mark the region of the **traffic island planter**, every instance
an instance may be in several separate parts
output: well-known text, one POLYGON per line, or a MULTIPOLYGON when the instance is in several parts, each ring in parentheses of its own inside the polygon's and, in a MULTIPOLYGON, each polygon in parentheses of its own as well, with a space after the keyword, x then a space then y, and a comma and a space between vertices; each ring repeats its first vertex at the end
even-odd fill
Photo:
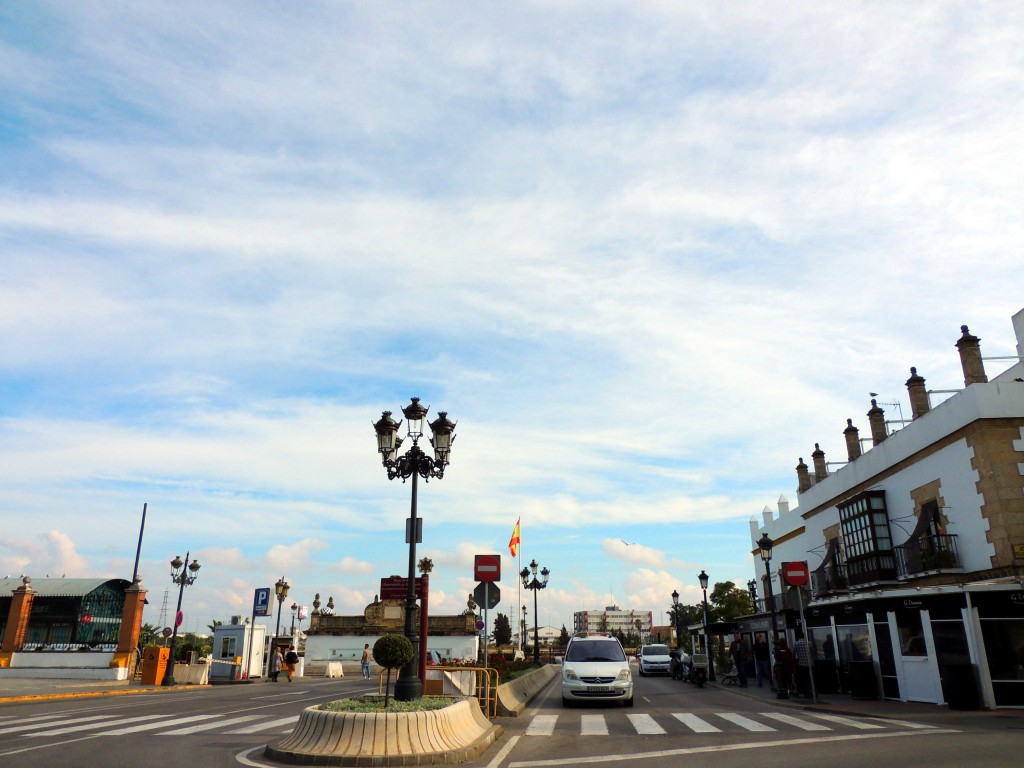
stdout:
POLYGON ((476 699, 465 699, 443 709, 415 712, 380 712, 368 713, 334 712, 311 707, 304 710, 290 735, 265 749, 266 756, 279 762, 300 765, 385 766, 453 764, 472 760, 488 748, 503 730, 498 726, 493 726, 484 716, 476 699))

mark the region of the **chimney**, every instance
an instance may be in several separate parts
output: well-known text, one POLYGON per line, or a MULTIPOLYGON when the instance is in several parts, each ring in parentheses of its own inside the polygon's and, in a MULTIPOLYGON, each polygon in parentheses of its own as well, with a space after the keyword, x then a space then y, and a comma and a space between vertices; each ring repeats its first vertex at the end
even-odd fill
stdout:
POLYGON ((824 451, 820 449, 820 445, 816 443, 814 452, 812 452, 812 458, 814 469, 814 479, 816 483, 825 479, 828 475, 824 451))
POLYGON ((906 384, 912 409, 912 419, 915 420, 929 411, 930 409, 927 392, 925 386, 925 379, 917 374, 917 367, 910 367, 911 375, 906 384))
POLYGON ((878 406, 876 400, 872 398, 871 402, 872 408, 867 412, 872 436, 872 446, 877 445, 884 441, 887 437, 886 428, 884 417, 884 410, 878 406))
POLYGON ((798 494, 806 491, 813 485, 808 471, 808 465, 806 465, 802 457, 800 457, 796 469, 798 477, 798 494))
POLYGON ((788 500, 786 499, 784 495, 780 495, 779 499, 777 503, 779 512, 779 516, 781 517, 789 513, 790 509, 788 500))
POLYGON ((772 522, 773 518, 773 513, 771 509, 767 505, 763 508, 762 515, 763 521, 766 526, 772 522))
POLYGON ((848 459, 851 463, 861 455, 859 436, 859 430, 852 425, 852 419, 847 419, 847 427, 844 432, 848 454, 848 459))
POLYGON ((985 373, 980 348, 980 339, 970 334, 967 325, 961 325, 962 337, 955 343, 959 351, 964 377, 965 387, 977 383, 987 383, 988 379, 985 373))

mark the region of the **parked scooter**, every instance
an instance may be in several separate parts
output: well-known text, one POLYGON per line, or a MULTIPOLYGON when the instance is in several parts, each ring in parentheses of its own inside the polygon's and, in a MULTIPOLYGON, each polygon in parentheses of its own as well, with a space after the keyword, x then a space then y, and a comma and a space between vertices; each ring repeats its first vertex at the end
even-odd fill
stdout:
POLYGON ((702 688, 707 681, 707 676, 708 658, 707 654, 692 654, 689 676, 689 681, 702 688))
POLYGON ((707 680, 707 654, 695 654, 691 657, 683 653, 674 651, 669 654, 671 658, 669 672, 672 678, 696 684, 699 688, 703 686, 707 680))

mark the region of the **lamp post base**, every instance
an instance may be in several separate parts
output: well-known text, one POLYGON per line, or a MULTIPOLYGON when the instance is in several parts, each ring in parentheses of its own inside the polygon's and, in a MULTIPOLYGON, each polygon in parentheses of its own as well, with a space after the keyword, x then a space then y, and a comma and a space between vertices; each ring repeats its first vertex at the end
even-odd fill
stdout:
POLYGON ((421 680, 418 675, 418 663, 415 657, 412 661, 401 668, 399 678, 395 684, 394 697, 395 701, 412 701, 421 698, 423 694, 423 685, 421 680))

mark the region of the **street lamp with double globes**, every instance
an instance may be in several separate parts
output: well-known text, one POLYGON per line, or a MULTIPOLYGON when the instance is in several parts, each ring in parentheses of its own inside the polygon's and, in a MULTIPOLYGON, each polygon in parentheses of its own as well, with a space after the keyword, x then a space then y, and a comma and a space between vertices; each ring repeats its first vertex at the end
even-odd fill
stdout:
POLYGON ((534 558, 528 568, 524 568, 520 574, 525 589, 532 590, 534 595, 534 644, 533 653, 535 666, 540 666, 538 617, 537 604, 537 591, 546 588, 550 572, 547 566, 540 571, 541 580, 537 579, 539 565, 534 558))
POLYGON ((756 581, 752 579, 747 582, 748 591, 751 604, 751 610, 756 613, 757 609, 757 588, 756 581))
POLYGON ((176 684, 174 677, 175 656, 178 627, 181 622, 181 608, 184 588, 193 584, 196 579, 201 565, 196 561, 189 562, 190 553, 188 551, 183 562, 178 555, 169 563, 172 567, 172 583, 179 584, 179 593, 173 629, 170 644, 170 653, 166 672, 162 684, 166 686, 172 686, 176 684))
POLYGON ((400 478, 404 482, 411 477, 411 513, 407 523, 406 540, 409 545, 408 579, 404 627, 404 634, 409 639, 414 651, 412 660, 401 669, 393 697, 399 701, 410 701, 422 697, 423 685, 418 673, 419 637, 414 615, 416 611, 416 544, 422 540, 422 526, 417 517, 417 481, 420 476, 427 482, 432 478, 441 479, 448 464, 456 424, 447 419, 447 412, 441 411, 435 421, 429 424, 432 434, 430 441, 434 451, 434 458, 427 456, 417 444, 423 435, 428 409, 420 404, 419 398, 413 397, 410 404, 402 409, 407 425, 407 437, 412 439, 412 446, 400 457, 398 452, 403 440, 397 437, 400 424, 391 418, 392 412, 384 411, 379 421, 374 424, 379 452, 389 480, 400 478))
MULTIPOLYGON (((764 563, 766 576, 767 604, 766 608, 770 615, 772 630, 772 641, 769 645, 774 663, 776 659, 776 647, 779 637, 778 628, 770 569, 770 563, 774 541, 764 531, 757 543, 761 557, 764 563)), ((784 666, 779 670, 782 674, 777 676, 783 679, 776 679, 777 699, 788 699, 788 670, 784 666)))
POLYGON ((708 612, 707 589, 709 582, 709 576, 703 569, 698 576, 699 582, 703 592, 704 630, 704 635, 705 651, 708 655, 708 680, 712 682, 715 681, 714 662, 710 646, 710 642, 708 620, 709 610, 708 612))
MULTIPOLYGON (((291 586, 285 580, 284 575, 275 584, 275 592, 279 605, 276 627, 274 637, 274 644, 277 645, 279 636, 282 606, 287 596, 291 586)), ((270 652, 273 653, 273 645, 270 652)))

